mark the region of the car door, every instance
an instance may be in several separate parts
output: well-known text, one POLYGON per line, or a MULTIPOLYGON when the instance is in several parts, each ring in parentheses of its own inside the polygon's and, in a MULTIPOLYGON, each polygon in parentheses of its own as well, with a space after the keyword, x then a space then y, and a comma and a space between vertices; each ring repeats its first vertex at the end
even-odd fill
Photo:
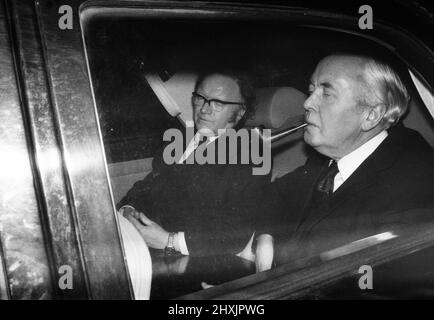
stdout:
MULTIPOLYGON (((124 16, 161 21, 169 25, 171 21, 240 21, 262 25, 280 23, 290 29, 294 26, 333 31, 370 40, 389 49, 402 59, 428 93, 432 93, 433 63, 432 50, 416 36, 386 23, 378 23, 373 31, 362 31, 358 28, 356 12, 350 14, 336 14, 320 9, 267 6, 259 3, 250 5, 191 2, 139 1, 25 0, 21 1, 1 0, 0 5, 0 76, 1 101, 0 146, 2 151, 0 174, 0 279, 1 299, 129 299, 134 297, 131 286, 117 220, 93 85, 88 64, 83 22, 93 13, 124 16)), ((344 275, 356 272, 360 262, 381 263, 391 258, 391 247, 401 255, 434 243, 429 229, 413 238, 412 246, 406 246, 406 237, 357 254, 358 260, 350 255, 314 267, 296 271, 289 265, 273 271, 252 276, 190 296, 196 298, 298 298, 306 294, 310 286, 325 284, 344 275)), ((426 131, 429 135, 431 126, 427 125, 426 131)))
MULTIPOLYGON (((2 87, 4 94, 1 101, 3 114, 1 144, 4 149, 2 171, 1 243, 3 262, 3 296, 18 299, 30 298, 35 299, 130 299, 132 295, 106 173, 106 167, 102 151, 82 42, 79 21, 75 18, 72 30, 59 29, 59 5, 50 1, 1 1, 1 39, 2 87)), ((76 15, 80 2, 69 2, 76 15)))

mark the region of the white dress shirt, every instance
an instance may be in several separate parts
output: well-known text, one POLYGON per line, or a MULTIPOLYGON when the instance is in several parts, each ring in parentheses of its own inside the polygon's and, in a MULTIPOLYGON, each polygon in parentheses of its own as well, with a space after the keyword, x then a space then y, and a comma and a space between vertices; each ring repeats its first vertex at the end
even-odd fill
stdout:
MULTIPOLYGON (((201 140, 201 137, 205 137, 199 132, 197 132, 194 137, 190 142, 187 147, 183 155, 177 163, 180 164, 182 163, 195 151, 199 144, 201 140)), ((207 145, 209 144, 218 138, 220 135, 216 136, 214 136, 208 137, 208 140, 207 145)))
POLYGON ((386 138, 388 134, 386 130, 384 130, 377 135, 355 150, 338 160, 337 164, 339 171, 336 175, 334 181, 334 187, 333 192, 335 192, 354 172, 377 148, 386 138))

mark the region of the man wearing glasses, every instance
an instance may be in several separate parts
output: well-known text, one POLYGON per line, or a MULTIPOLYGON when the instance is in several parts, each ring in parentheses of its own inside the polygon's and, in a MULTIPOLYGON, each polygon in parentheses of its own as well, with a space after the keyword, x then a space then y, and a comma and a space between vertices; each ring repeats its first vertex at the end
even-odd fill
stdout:
POLYGON ((169 165, 164 162, 162 151, 153 158, 153 172, 143 180, 136 183, 118 205, 121 211, 128 212, 127 217, 139 231, 144 239, 151 248, 164 250, 166 254, 180 253, 184 255, 201 256, 223 254, 235 254, 240 252, 254 232, 254 217, 252 216, 270 179, 268 175, 252 175, 252 164, 217 164, 206 163, 202 165, 188 161, 200 143, 200 133, 212 134, 205 143, 215 143, 216 157, 218 152, 219 129, 240 128, 244 119, 252 110, 255 92, 245 77, 228 72, 205 74, 200 77, 192 94, 193 119, 197 133, 192 141, 188 142, 183 155, 176 163, 169 165))

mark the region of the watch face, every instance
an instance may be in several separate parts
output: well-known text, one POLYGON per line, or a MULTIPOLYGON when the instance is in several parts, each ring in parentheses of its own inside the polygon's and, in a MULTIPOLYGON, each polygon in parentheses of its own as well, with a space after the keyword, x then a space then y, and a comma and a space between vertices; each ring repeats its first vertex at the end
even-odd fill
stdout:
POLYGON ((172 255, 176 252, 174 244, 175 237, 175 233, 171 232, 169 235, 167 245, 164 250, 166 256, 167 255, 172 255))
POLYGON ((177 253, 177 251, 173 248, 175 247, 166 247, 164 250, 165 255, 170 255, 168 256, 176 255, 177 253))

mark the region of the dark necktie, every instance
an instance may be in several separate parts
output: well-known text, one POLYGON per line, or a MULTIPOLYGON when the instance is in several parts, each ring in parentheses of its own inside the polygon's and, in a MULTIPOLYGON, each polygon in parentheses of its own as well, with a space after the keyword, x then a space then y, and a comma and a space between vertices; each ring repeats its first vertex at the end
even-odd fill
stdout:
POLYGON ((331 164, 329 166, 325 171, 320 179, 316 189, 317 193, 318 200, 324 200, 328 198, 333 194, 334 184, 334 179, 336 175, 339 171, 336 161, 332 160, 331 164))
POLYGON ((307 227, 310 225, 307 221, 310 219, 314 219, 325 210, 327 210, 330 204, 329 200, 331 195, 333 194, 334 183, 334 179, 336 175, 339 171, 336 161, 332 160, 328 167, 322 169, 318 178, 318 182, 314 188, 311 199, 307 208, 303 213, 303 217, 301 219, 297 228, 297 232, 293 239, 295 242, 294 246, 302 247, 304 242, 303 237, 310 233, 305 233, 307 227))
MULTIPOLYGON (((336 175, 339 171, 337 165, 337 163, 333 160, 327 168, 323 168, 320 173, 313 191, 312 196, 306 209, 303 213, 303 217, 301 219, 297 228, 298 231, 303 229, 299 229, 305 224, 307 220, 313 217, 327 209, 329 205, 329 199, 333 192, 334 179, 336 175)), ((294 241, 301 241, 300 238, 304 233, 301 231, 294 239, 298 239, 294 241)))

